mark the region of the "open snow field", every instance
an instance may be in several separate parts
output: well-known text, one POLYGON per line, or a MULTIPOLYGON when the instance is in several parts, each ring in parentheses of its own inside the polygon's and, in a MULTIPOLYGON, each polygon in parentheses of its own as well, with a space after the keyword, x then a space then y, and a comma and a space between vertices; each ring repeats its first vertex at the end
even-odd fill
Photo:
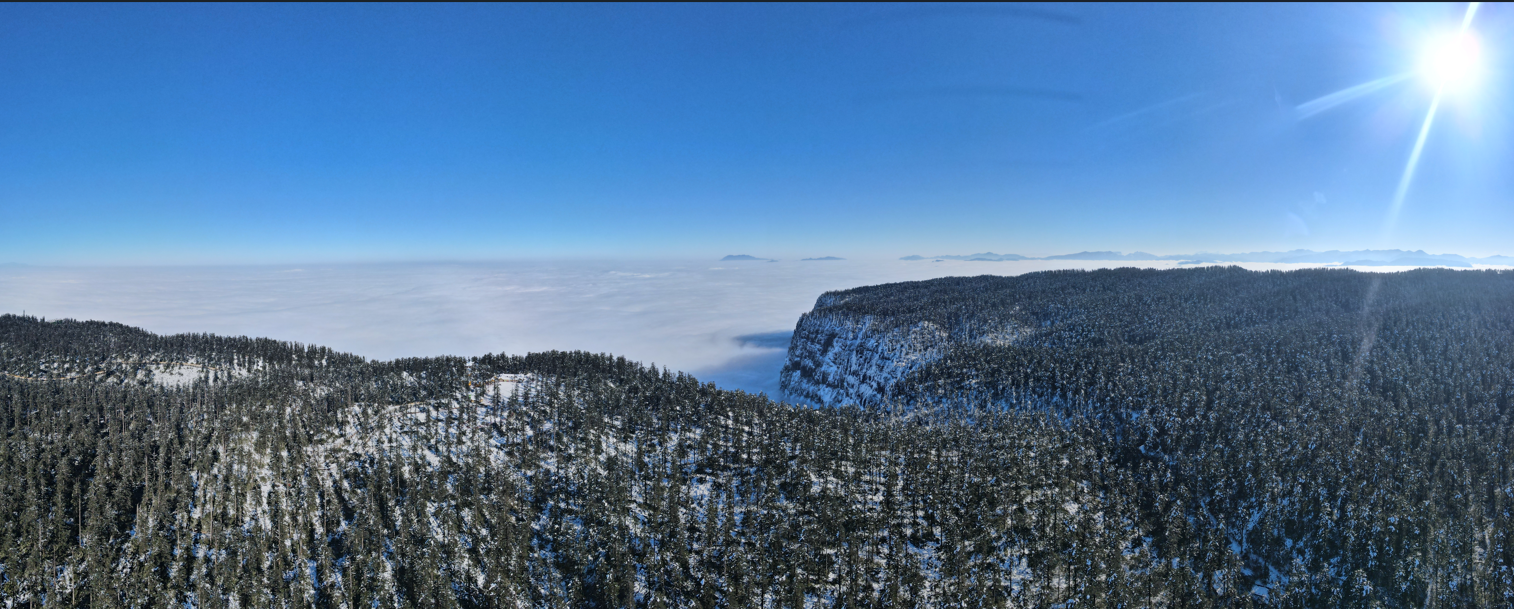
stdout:
MULTIPOLYGON (((686 371, 726 387, 777 394, 778 376, 795 323, 823 291, 956 275, 1013 274, 1052 269, 1121 267, 1174 268, 1176 262, 1020 261, 1001 262, 864 260, 829 261, 723 262, 676 260, 672 261, 523 261, 513 262, 280 266, 99 268, 0 266, 0 313, 26 313, 42 317, 115 321, 163 334, 194 332, 265 337, 322 345, 376 359, 450 354, 521 353, 553 349, 607 352, 686 371)), ((1257 269, 1314 267, 1319 265, 1241 264, 1257 269)), ((1360 270, 1393 271, 1398 267, 1373 267, 1360 270)))

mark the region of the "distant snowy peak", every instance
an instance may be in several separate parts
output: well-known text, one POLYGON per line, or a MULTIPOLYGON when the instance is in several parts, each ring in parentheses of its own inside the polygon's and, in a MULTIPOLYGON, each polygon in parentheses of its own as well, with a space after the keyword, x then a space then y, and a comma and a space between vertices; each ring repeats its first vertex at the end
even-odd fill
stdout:
MULTIPOLYGON (((1322 252, 1307 250, 1294 250, 1286 252, 1257 252, 1237 254, 1223 254, 1201 253, 1180 256, 1165 256, 1164 259, 1180 259, 1197 263, 1208 262, 1254 262, 1338 264, 1352 266, 1432 266, 1469 267, 1473 264, 1504 264, 1490 259, 1470 258, 1455 254, 1429 254, 1422 250, 1410 251, 1394 250, 1363 250, 1347 251, 1333 250, 1322 252)), ((1503 258, 1498 255, 1490 258, 1503 258)))
POLYGON ((1089 251, 1035 258, 1011 254, 986 253, 963 255, 942 255, 926 257, 915 255, 900 258, 907 261, 930 260, 989 261, 1030 260, 1143 261, 1177 261, 1181 264, 1221 263, 1226 262, 1336 264, 1347 266, 1437 266, 1469 268, 1476 264, 1501 265, 1514 265, 1514 257, 1497 255, 1480 258, 1449 254, 1429 254, 1421 250, 1409 251, 1387 250, 1326 251, 1296 250, 1281 252, 1268 251, 1230 254, 1205 253, 1158 255, 1143 252, 1124 253, 1111 251, 1089 251))

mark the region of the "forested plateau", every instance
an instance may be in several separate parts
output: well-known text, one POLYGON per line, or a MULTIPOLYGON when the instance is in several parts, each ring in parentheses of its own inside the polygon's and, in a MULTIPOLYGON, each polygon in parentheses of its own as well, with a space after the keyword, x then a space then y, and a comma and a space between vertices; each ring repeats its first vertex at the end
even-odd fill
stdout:
POLYGON ((1233 267, 1163 271, 1129 269, 944 279, 827 293, 798 323, 783 381, 795 404, 778 402, 609 355, 569 352, 377 361, 283 341, 198 335, 159 336, 118 324, 0 315, 0 600, 7 607, 1464 607, 1514 604, 1510 409, 1514 372, 1514 272, 1429 270, 1383 275, 1331 269, 1257 273, 1233 267))

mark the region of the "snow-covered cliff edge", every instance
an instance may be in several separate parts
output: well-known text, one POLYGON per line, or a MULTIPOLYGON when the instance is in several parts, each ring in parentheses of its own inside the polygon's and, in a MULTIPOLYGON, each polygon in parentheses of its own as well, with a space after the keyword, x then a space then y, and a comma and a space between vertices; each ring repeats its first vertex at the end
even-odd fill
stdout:
POLYGON ((1001 325, 968 324, 963 327, 949 328, 936 321, 860 313, 841 306, 850 295, 833 292, 821 295, 812 311, 801 316, 790 343, 787 361, 781 373, 781 386, 788 401, 823 406, 858 405, 869 407, 884 405, 899 396, 906 376, 945 357, 954 344, 965 343, 1009 344, 1030 331, 1011 322, 1001 325))
POLYGON ((835 313, 811 312, 802 316, 790 345, 788 360, 781 374, 781 386, 789 400, 823 406, 834 406, 853 403, 874 407, 885 402, 892 386, 909 373, 943 357, 949 341, 948 333, 931 322, 919 322, 910 326, 889 327, 874 316, 853 317, 835 313))

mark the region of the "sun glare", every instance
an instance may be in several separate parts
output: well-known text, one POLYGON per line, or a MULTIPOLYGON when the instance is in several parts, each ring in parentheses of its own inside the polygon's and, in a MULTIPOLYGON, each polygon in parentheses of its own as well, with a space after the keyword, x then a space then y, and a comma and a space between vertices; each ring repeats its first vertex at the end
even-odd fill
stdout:
POLYGON ((1437 112, 1445 95, 1458 89, 1465 89, 1474 81, 1479 72, 1480 47, 1471 29, 1471 24, 1482 3, 1473 2, 1468 5, 1458 32, 1432 41, 1427 47, 1420 66, 1420 73, 1434 85, 1435 93, 1407 162, 1390 206, 1384 231, 1385 235, 1391 232, 1404 202, 1437 112))
POLYGON ((1419 71, 1439 92, 1466 88, 1475 82, 1478 75, 1481 50, 1479 42, 1471 30, 1471 24, 1480 6, 1481 2, 1470 2, 1467 8, 1457 33, 1444 35, 1431 40, 1422 56, 1419 71))
POLYGON ((1476 38, 1469 30, 1435 40, 1429 45, 1420 65, 1420 71, 1423 76, 1438 88, 1452 90, 1465 88, 1474 82, 1479 70, 1480 48, 1476 38))

